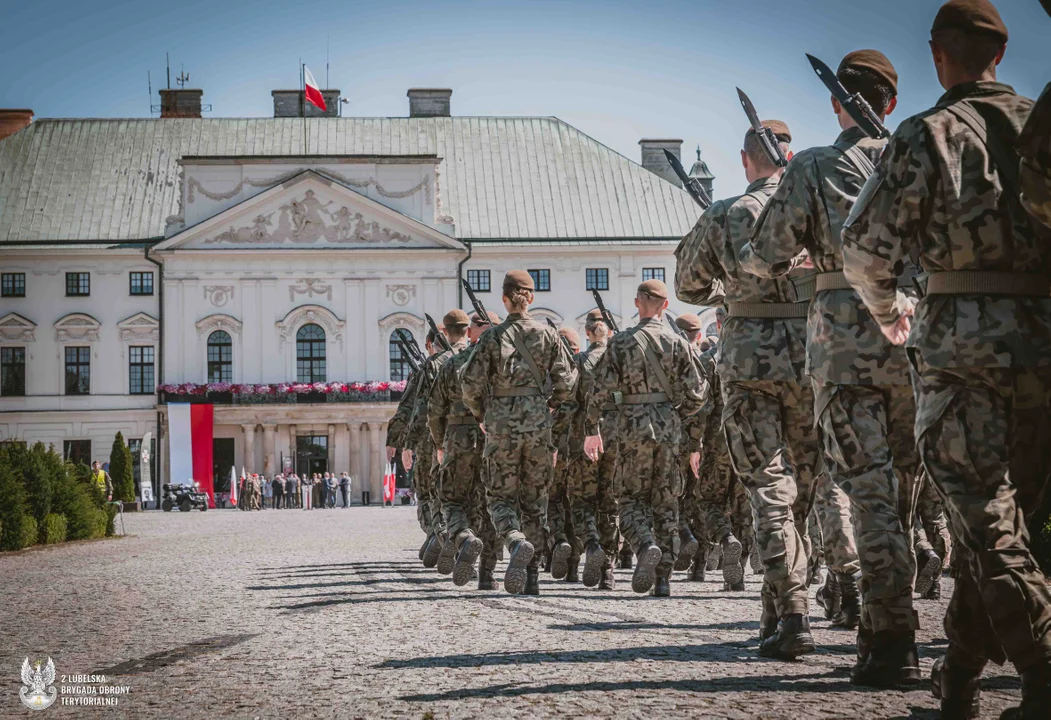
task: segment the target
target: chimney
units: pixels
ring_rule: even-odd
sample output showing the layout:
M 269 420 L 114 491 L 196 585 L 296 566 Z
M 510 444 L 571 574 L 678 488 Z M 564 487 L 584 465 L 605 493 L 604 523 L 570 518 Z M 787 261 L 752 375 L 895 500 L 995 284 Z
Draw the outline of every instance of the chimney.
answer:
M 202 118 L 202 107 L 201 99 L 204 93 L 202 89 L 170 88 L 159 90 L 161 101 L 161 118 Z
M 275 118 L 322 117 L 339 117 L 340 89 L 326 89 L 320 91 L 327 107 L 324 111 L 305 100 L 304 91 L 300 90 L 272 90 Z
M 450 106 L 450 101 L 452 93 L 452 89 L 432 88 L 410 88 L 407 93 L 409 100 L 409 117 L 449 117 L 451 113 Z
M 12 135 L 29 126 L 33 118 L 34 114 L 32 110 L 28 109 L 0 109 L 0 141 Z
M 672 153 L 675 157 L 681 159 L 681 148 L 683 141 L 679 139 L 642 139 L 638 142 L 641 147 L 641 164 L 646 169 L 678 187 L 682 188 L 682 184 L 672 168 L 664 154 L 665 149 Z

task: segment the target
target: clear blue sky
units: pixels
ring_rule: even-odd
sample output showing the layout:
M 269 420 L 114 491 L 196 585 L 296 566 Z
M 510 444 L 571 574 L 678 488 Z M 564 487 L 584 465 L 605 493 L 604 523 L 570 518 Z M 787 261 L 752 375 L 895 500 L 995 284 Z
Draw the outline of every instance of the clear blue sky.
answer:
M 638 138 L 682 137 L 687 162 L 698 142 L 716 177 L 717 196 L 744 189 L 737 152 L 746 124 L 733 88 L 738 84 L 750 94 L 761 116 L 781 118 L 791 124 L 797 149 L 832 141 L 837 130 L 826 93 L 804 60 L 808 51 L 835 67 L 845 52 L 867 46 L 883 50 L 895 64 L 901 78 L 899 109 L 887 124 L 931 106 L 941 93 L 927 49 L 930 24 L 940 0 L 752 0 L 746 3 L 717 0 L 622 2 L 615 0 L 561 0 L 446 2 L 439 0 L 388 0 L 384 2 L 192 0 L 176 3 L 1 0 L 0 107 L 29 107 L 40 117 L 148 117 L 147 70 L 152 72 L 154 97 L 165 78 L 165 51 L 170 52 L 174 78 L 183 66 L 212 108 L 211 117 L 272 116 L 271 89 L 298 86 L 297 62 L 301 56 L 321 84 L 325 83 L 326 40 L 331 43 L 330 83 L 351 100 L 344 113 L 365 116 L 406 116 L 409 86 L 452 87 L 454 115 L 555 115 L 636 161 L 639 157 Z M 1012 35 L 1000 76 L 1022 93 L 1034 97 L 1051 77 L 1051 22 L 1035 0 L 1001 0 L 998 4 Z

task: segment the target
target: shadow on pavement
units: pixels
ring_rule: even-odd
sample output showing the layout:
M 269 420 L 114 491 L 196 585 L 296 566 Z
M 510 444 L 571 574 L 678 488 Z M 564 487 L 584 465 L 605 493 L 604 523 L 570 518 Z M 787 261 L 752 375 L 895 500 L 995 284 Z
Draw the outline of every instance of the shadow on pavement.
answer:
M 555 624 L 549 625 L 547 629 L 573 631 L 618 631 L 657 630 L 750 630 L 757 631 L 759 627 L 759 621 L 745 621 L 705 624 L 681 624 L 625 621 L 623 622 L 608 622 L 580 623 L 565 625 Z

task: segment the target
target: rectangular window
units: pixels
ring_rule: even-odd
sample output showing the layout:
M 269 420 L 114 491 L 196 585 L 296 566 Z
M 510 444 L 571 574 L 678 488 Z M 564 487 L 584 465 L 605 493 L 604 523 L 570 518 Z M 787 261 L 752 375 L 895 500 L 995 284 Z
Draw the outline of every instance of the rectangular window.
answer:
M 467 281 L 471 288 L 475 292 L 491 292 L 490 277 L 490 270 L 467 270 Z
M 25 396 L 25 375 L 26 371 L 24 347 L 2 347 L 0 351 L 0 396 Z
M 66 296 L 86 296 L 90 295 L 90 274 L 79 272 L 66 272 Z
M 75 464 L 91 465 L 91 440 L 65 440 L 63 443 L 63 456 L 66 460 Z
M 0 294 L 4 297 L 25 297 L 25 273 L 3 273 L 0 282 Z
M 67 395 L 85 395 L 90 393 L 90 347 L 65 347 L 65 360 L 66 382 L 65 391 Z
M 536 292 L 545 292 L 550 291 L 550 269 L 532 269 L 528 271 L 534 282 Z
M 131 346 L 130 350 L 129 371 L 129 394 L 151 394 L 155 392 L 154 377 L 154 346 Z
M 130 272 L 130 295 L 144 295 L 148 296 L 154 294 L 153 285 L 153 280 L 154 276 L 153 272 Z
M 651 268 L 643 268 L 642 279 L 644 282 L 650 280 L 658 280 L 664 283 L 665 279 L 665 268 L 661 267 L 655 267 Z
M 604 268 L 588 268 L 586 271 L 586 291 L 594 290 L 605 291 L 609 291 L 608 273 L 608 269 Z

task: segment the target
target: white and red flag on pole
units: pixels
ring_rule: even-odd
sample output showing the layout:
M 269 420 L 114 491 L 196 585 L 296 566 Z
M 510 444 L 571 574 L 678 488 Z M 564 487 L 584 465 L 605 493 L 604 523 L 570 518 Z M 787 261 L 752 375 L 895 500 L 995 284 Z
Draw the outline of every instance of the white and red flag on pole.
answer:
M 393 504 L 395 495 L 396 481 L 396 471 L 394 465 L 387 463 L 385 470 L 383 492 L 383 502 Z
M 172 484 L 198 483 L 201 490 L 207 494 L 209 507 L 214 507 L 213 458 L 213 435 L 214 413 L 212 404 L 168 403 L 169 423 L 169 477 Z
M 232 506 L 236 507 L 238 498 L 237 492 L 238 480 L 235 467 L 231 467 L 230 482 L 230 496 L 229 500 Z
M 324 112 L 327 108 L 322 93 L 316 81 L 305 64 L 303 67 L 305 99 L 309 102 Z

